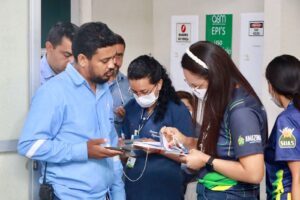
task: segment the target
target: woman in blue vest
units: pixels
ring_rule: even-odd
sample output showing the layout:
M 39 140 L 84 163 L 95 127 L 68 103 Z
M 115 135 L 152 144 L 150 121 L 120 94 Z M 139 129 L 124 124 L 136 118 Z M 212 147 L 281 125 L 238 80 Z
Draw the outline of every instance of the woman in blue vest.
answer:
M 159 62 L 152 57 L 144 55 L 133 60 L 128 67 L 128 76 L 130 87 L 134 97 L 125 107 L 126 113 L 124 121 L 123 131 L 126 139 L 135 138 L 145 138 L 157 141 L 159 140 L 159 130 L 164 126 L 174 126 L 183 132 L 188 136 L 192 136 L 193 131 L 192 118 L 187 108 L 179 99 L 165 70 Z M 124 170 L 126 175 L 125 182 L 126 200 L 179 200 L 183 199 L 183 189 L 182 185 L 183 179 L 181 171 L 181 164 L 178 160 L 180 156 L 176 156 L 157 151 L 151 151 L 149 155 L 143 151 L 137 151 L 135 157 L 130 157 Z
M 266 71 L 266 79 L 268 80 L 269 92 L 275 104 L 284 109 L 277 118 L 269 139 L 267 147 L 265 151 L 266 173 L 267 196 L 269 200 L 275 199 L 278 200 L 291 200 L 300 199 L 300 119 L 300 61 L 292 55 L 283 55 L 275 58 L 268 64 Z
M 186 81 L 190 86 L 193 92 L 203 103 L 204 108 L 202 113 L 196 113 L 204 116 L 203 117 L 199 139 L 196 139 L 184 136 L 181 131 L 171 127 L 166 127 L 161 130 L 170 138 L 175 137 L 185 145 L 191 149 L 189 153 L 183 160 L 186 163 L 187 167 L 198 171 L 198 175 L 197 196 L 198 200 L 207 199 L 240 199 L 255 200 L 259 199 L 259 186 L 264 174 L 264 158 L 263 154 L 264 146 L 267 136 L 267 123 L 266 114 L 262 104 L 253 89 L 237 68 L 228 54 L 219 46 L 209 42 L 200 41 L 190 46 L 190 47 L 183 56 L 181 63 Z

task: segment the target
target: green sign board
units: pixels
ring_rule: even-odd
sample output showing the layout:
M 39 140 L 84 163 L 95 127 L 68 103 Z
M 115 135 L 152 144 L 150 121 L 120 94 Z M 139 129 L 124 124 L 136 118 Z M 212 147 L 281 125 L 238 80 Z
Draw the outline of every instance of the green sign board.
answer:
M 222 47 L 230 56 L 232 53 L 232 14 L 217 14 L 213 15 L 206 15 L 206 40 L 214 43 Z

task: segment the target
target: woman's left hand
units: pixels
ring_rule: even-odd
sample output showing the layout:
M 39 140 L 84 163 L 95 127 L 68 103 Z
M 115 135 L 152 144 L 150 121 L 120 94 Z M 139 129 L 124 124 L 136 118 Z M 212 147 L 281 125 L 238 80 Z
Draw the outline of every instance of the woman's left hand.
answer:
M 195 149 L 191 149 L 189 152 L 189 154 L 187 154 L 183 160 L 186 164 L 188 168 L 195 170 L 198 170 L 205 166 L 206 163 L 209 158 L 209 156 L 200 151 Z

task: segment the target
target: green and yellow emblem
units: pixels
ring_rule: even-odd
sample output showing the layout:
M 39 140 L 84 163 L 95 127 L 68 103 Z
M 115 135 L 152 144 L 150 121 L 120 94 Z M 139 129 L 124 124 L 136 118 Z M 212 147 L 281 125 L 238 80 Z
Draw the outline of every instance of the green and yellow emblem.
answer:
M 239 146 L 243 146 L 245 143 L 245 139 L 243 138 L 245 137 L 239 136 L 238 140 L 238 144 Z
M 294 135 L 293 134 L 294 129 L 292 129 L 287 127 L 279 131 L 282 133 L 279 139 L 279 147 L 282 148 L 295 148 L 296 146 L 296 139 Z

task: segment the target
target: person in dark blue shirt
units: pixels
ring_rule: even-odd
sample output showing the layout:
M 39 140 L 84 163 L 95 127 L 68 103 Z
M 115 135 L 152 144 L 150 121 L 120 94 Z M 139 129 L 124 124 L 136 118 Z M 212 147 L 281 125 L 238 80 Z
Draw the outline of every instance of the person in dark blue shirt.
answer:
M 300 136 L 300 61 L 292 55 L 283 55 L 275 58 L 268 64 L 266 71 L 266 77 L 268 81 L 269 91 L 275 104 L 284 109 L 277 118 L 270 136 L 265 152 L 266 176 L 267 196 L 268 200 L 291 200 L 300 199 Z
M 264 174 L 264 159 L 263 152 L 267 137 L 267 120 L 266 113 L 262 104 L 252 87 L 240 72 L 226 51 L 219 46 L 206 41 L 199 41 L 190 46 L 183 55 L 181 63 L 183 68 L 184 75 L 195 96 L 202 101 L 204 108 L 199 114 L 203 116 L 203 119 L 200 131 L 199 138 L 190 138 L 185 136 L 175 128 L 171 127 L 165 127 L 161 130 L 167 137 L 171 145 L 173 145 L 170 139 L 175 137 L 191 150 L 188 155 L 184 157 L 183 162 L 185 162 L 188 168 L 198 171 L 197 200 L 210 199 L 240 199 L 255 200 L 259 199 L 259 186 Z
M 144 55 L 137 58 L 130 63 L 128 70 L 128 77 L 130 86 L 134 97 L 125 107 L 126 112 L 124 122 L 123 131 L 126 139 L 135 138 L 148 138 L 148 140 L 159 140 L 159 130 L 165 126 L 172 126 L 177 128 L 188 136 L 192 136 L 193 131 L 192 118 L 187 108 L 179 99 L 165 70 L 159 62 L 152 57 Z M 168 154 L 154 150 L 150 150 L 149 156 L 145 151 L 136 151 L 136 157 L 130 157 L 125 170 L 126 177 L 125 181 L 126 200 L 171 200 L 179 200 L 183 199 L 182 180 L 181 165 L 179 161 L 179 156 Z

